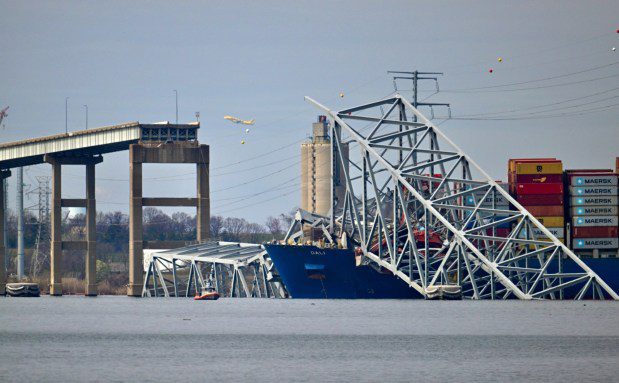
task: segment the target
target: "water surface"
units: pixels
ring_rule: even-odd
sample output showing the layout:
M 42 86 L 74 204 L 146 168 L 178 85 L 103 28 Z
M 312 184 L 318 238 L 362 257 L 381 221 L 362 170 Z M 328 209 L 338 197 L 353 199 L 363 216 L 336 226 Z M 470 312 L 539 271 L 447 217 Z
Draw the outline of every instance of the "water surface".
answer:
M 57 382 L 74 381 L 250 381 L 254 382 L 325 381 L 367 382 L 414 381 L 494 382 L 501 381 L 616 381 L 619 371 L 619 304 L 615 302 L 470 302 L 445 302 L 381 300 L 311 300 L 223 299 L 213 302 L 199 302 L 182 298 L 139 299 L 123 297 L 44 297 L 30 299 L 0 298 L 0 382 L 49 381 Z

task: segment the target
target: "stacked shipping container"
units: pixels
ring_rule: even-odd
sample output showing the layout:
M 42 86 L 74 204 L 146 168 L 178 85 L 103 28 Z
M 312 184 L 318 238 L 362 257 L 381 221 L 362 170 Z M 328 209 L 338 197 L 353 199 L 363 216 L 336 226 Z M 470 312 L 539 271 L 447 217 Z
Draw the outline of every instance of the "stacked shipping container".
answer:
M 546 226 L 553 235 L 564 242 L 565 233 L 564 224 L 563 169 L 562 162 L 555 158 L 528 158 L 526 159 L 509 159 L 508 172 L 510 192 L 518 202 L 522 205 L 545 226 Z M 542 233 L 534 233 L 538 236 Z
M 614 250 L 618 248 L 619 221 L 618 188 L 618 175 L 611 170 L 566 170 L 565 175 L 565 180 L 569 195 L 568 200 L 568 214 L 571 227 L 571 249 L 576 250 Z

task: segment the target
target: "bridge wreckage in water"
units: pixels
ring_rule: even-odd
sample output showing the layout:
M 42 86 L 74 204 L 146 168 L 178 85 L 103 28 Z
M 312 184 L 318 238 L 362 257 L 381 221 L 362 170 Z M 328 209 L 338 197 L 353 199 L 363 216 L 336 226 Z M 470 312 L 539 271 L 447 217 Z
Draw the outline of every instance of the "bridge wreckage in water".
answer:
M 305 99 L 327 114 L 332 143 L 332 169 L 338 165 L 345 189 L 344 201 L 339 200 L 332 194 L 332 214 L 327 218 L 301 211 L 287 235 L 288 241 L 299 241 L 303 234 L 303 228 L 322 232 L 324 242 L 343 244 L 362 258 L 362 263 L 371 264 L 400 278 L 422 297 L 431 298 L 442 290 L 449 293 L 457 287 L 464 299 L 619 299 L 618 295 L 591 269 L 513 198 L 435 125 L 402 96 L 397 95 L 385 99 L 336 112 L 309 98 Z M 498 236 L 499 227 L 509 227 L 508 235 Z
M 286 297 L 288 291 L 295 298 L 296 284 L 319 283 L 326 297 L 324 271 L 314 264 L 300 264 L 307 274 L 295 279 L 287 278 L 284 261 L 306 253 L 319 253 L 326 258 L 346 250 L 350 259 L 357 259 L 357 266 L 371 266 L 376 272 L 398 281 L 417 297 L 426 299 L 454 294 L 465 299 L 619 299 L 618 295 L 591 269 L 511 196 L 438 128 L 402 96 L 397 95 L 374 102 L 335 112 L 309 98 L 305 99 L 326 113 L 331 141 L 331 174 L 338 174 L 336 196 L 334 176 L 331 181 L 331 215 L 323 216 L 300 210 L 286 236 L 287 245 L 267 245 L 254 248 L 262 256 L 239 260 L 229 279 L 228 296 Z M 205 259 L 197 246 L 185 254 L 179 249 L 153 256 L 144 286 L 144 295 L 157 295 L 163 285 L 169 295 L 172 284 L 176 296 L 180 295 L 177 283 L 167 283 L 156 265 L 157 261 L 171 263 L 175 281 L 175 262 L 182 259 L 189 271 L 182 295 L 190 295 L 190 284 L 203 283 L 203 277 L 195 273 L 201 261 L 212 264 L 210 278 L 221 286 L 216 273 L 222 261 L 233 245 L 205 244 L 208 255 Z M 248 289 L 241 269 L 254 264 L 253 289 Z M 308 231 L 314 242 L 322 246 L 306 246 Z M 292 258 L 276 258 L 276 254 L 289 253 Z M 157 283 L 158 278 L 161 286 L 153 290 L 149 282 Z M 498 228 L 509 227 L 508 235 Z M 273 266 L 280 272 L 280 280 Z M 341 186 L 345 188 L 342 199 Z

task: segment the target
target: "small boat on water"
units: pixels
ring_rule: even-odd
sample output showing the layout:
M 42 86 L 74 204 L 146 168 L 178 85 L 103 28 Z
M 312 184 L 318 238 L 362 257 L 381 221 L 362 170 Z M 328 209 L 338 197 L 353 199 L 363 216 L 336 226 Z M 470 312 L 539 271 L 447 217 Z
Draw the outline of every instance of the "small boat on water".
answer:
M 40 297 L 40 291 L 38 283 L 29 283 L 20 282 L 16 283 L 6 283 L 6 294 L 11 297 Z
M 219 294 L 215 289 L 211 287 L 207 287 L 206 289 L 203 289 L 201 294 L 196 294 L 194 298 L 194 300 L 215 300 L 219 299 L 220 295 Z

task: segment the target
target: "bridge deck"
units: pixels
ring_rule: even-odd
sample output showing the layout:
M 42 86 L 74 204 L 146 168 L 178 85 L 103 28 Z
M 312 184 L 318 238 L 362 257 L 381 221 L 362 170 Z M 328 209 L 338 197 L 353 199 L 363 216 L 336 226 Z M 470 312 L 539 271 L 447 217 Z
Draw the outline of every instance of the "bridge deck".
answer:
M 169 261 L 175 260 L 204 262 L 230 265 L 245 266 L 257 260 L 262 256 L 266 255 L 266 251 L 262 245 L 257 244 L 241 243 L 220 241 L 218 242 L 210 242 L 193 245 L 181 248 L 174 249 L 153 253 L 152 256 L 161 259 Z
M 0 169 L 6 169 L 43 163 L 45 154 L 63 154 L 81 156 L 90 156 L 128 149 L 130 144 L 140 141 L 195 141 L 197 137 L 197 131 L 200 123 L 180 124 L 159 123 L 155 124 L 142 124 L 138 122 L 131 122 L 122 124 L 59 134 L 12 142 L 0 144 Z

